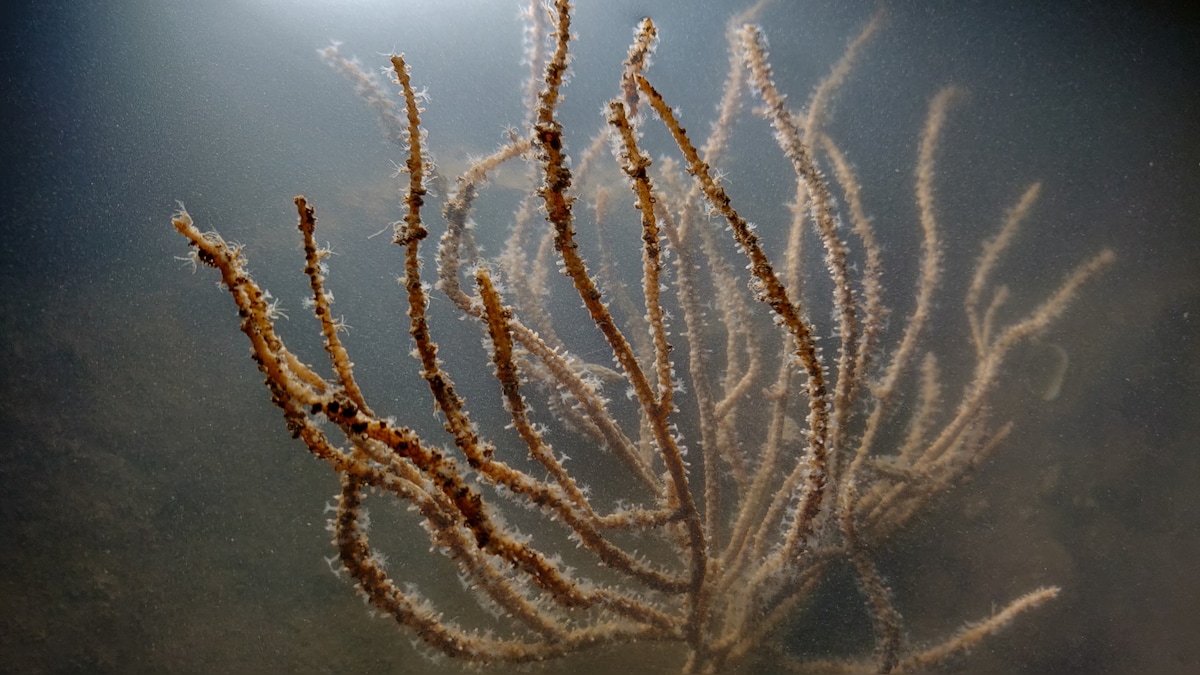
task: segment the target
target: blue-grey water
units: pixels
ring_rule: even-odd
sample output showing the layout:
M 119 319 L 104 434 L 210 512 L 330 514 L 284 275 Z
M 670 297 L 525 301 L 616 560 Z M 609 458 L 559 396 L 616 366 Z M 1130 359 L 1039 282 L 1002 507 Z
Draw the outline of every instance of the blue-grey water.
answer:
M 4 116 L 0 163 L 0 673 L 459 673 L 458 664 L 431 659 L 391 622 L 372 617 L 347 582 L 330 573 L 324 506 L 338 490 L 335 475 L 290 438 L 248 355 L 235 311 L 211 269 L 191 273 L 170 217 L 182 201 L 200 225 L 243 244 L 257 278 L 290 310 L 282 329 L 296 351 L 319 363 L 318 329 L 300 305 L 306 289 L 291 197 L 302 192 L 316 203 L 332 256 L 330 281 L 363 385 L 386 412 L 447 445 L 409 355 L 397 249 L 373 234 L 400 217 L 392 163 L 404 161 L 349 86 L 315 52 L 335 39 L 373 69 L 393 50 L 407 53 L 416 83 L 430 94 L 424 121 L 441 170 L 451 176 L 522 123 L 522 30 L 516 1 L 249 0 L 76 2 L 52 0 L 6 5 L 0 47 Z M 1043 402 L 1045 367 L 1034 350 L 1011 359 L 995 415 L 1018 429 L 969 483 L 950 493 L 880 552 L 912 645 L 931 642 L 1039 584 L 1061 585 L 1064 594 L 955 664 L 956 672 L 1007 674 L 1187 674 L 1200 672 L 1200 489 L 1200 19 L 1184 3 L 897 2 L 836 101 L 829 130 L 858 169 L 884 254 L 892 337 L 909 309 L 920 246 L 912 190 L 917 141 L 928 100 L 948 83 L 968 90 L 944 132 L 937 187 L 948 267 L 932 332 L 948 367 L 969 363 L 960 296 L 979 247 L 1029 182 L 1043 181 L 1042 200 L 996 274 L 1012 288 L 1014 312 L 1036 305 L 1072 265 L 1108 246 L 1119 258 L 1042 338 L 1070 356 L 1058 397 Z M 650 76 L 697 134 L 711 122 L 726 70 L 724 24 L 739 2 L 578 0 L 573 73 L 562 112 L 569 150 L 579 153 L 600 126 L 637 20 L 652 15 L 662 35 Z M 779 0 L 761 16 L 779 85 L 797 109 L 875 9 L 874 3 Z M 777 244 L 795 182 L 764 121 L 748 110 L 735 132 L 726 181 L 732 196 Z M 850 575 L 843 574 L 772 641 L 783 652 L 824 658 L 867 654 L 871 627 Z M 440 297 L 431 308 L 453 374 L 469 397 L 496 399 L 476 325 L 458 320 Z M 655 644 L 592 651 L 531 672 L 673 672 L 681 652 Z M 436 594 L 459 583 L 409 522 L 391 569 Z M 522 174 L 516 170 L 483 193 L 476 216 L 486 252 L 501 248 Z M 560 295 L 565 337 L 594 362 L 608 361 L 575 301 Z M 481 401 L 475 419 L 500 436 L 504 415 Z M 441 231 L 437 199 L 427 215 L 435 235 Z

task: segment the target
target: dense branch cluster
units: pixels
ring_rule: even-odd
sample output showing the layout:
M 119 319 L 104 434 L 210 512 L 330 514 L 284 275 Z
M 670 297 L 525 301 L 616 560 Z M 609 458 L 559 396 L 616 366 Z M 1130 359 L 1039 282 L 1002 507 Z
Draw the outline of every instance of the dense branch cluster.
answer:
M 324 374 L 288 349 L 277 331 L 278 307 L 249 273 L 243 249 L 199 228 L 182 208 L 173 220 L 198 262 L 216 269 L 236 304 L 253 356 L 292 434 L 334 469 L 342 482 L 332 529 L 341 564 L 370 603 L 444 654 L 478 663 L 538 661 L 601 645 L 645 640 L 683 644 L 685 672 L 720 672 L 769 647 L 773 631 L 798 611 L 834 566 L 846 565 L 857 575 L 876 634 L 874 656 L 861 662 L 790 661 L 801 670 L 904 672 L 925 668 L 958 654 L 1057 593 L 1057 588 L 1038 588 L 930 648 L 906 644 L 899 611 L 872 554 L 919 510 L 977 466 L 1010 432 L 988 405 L 1006 358 L 1019 343 L 1039 334 L 1065 310 L 1080 287 L 1114 260 L 1106 249 L 1069 272 L 1056 291 L 1027 314 L 1003 325 L 999 315 L 1010 292 L 991 283 L 996 264 L 1038 196 L 1032 185 L 982 250 L 964 302 L 976 364 L 953 408 L 943 409 L 943 377 L 933 353 L 921 354 L 942 272 L 942 236 L 934 201 L 936 159 L 947 114 L 960 96 L 952 87 L 932 97 L 917 156 L 915 190 L 923 244 L 916 298 L 896 340 L 884 345 L 883 262 L 854 169 L 828 132 L 829 104 L 883 20 L 877 15 L 853 41 L 800 115 L 777 89 L 754 6 L 729 24 L 729 66 L 716 121 L 700 146 L 653 83 L 649 68 L 658 32 L 649 18 L 640 23 L 605 124 L 573 165 L 559 113 L 572 44 L 570 4 L 560 0 L 550 7 L 529 3 L 527 119 L 494 154 L 472 163 L 444 204 L 433 279 L 423 269 L 431 166 L 418 94 L 403 56 L 392 55 L 390 75 L 402 98 L 398 104 L 381 81 L 332 47 L 321 51 L 379 114 L 389 137 L 404 148 L 403 212 L 392 238 L 403 253 L 403 284 L 414 356 L 443 422 L 445 438 L 429 439 L 373 409 L 356 380 L 326 279 L 328 249 L 317 246 L 315 208 L 303 197 L 295 197 L 311 300 L 332 370 Z M 385 567 L 363 519 L 367 495 L 393 496 L 415 510 L 432 544 L 499 620 L 494 626 L 458 624 Z M 786 250 L 773 252 L 724 186 L 719 168 L 730 153 L 730 130 L 750 95 L 756 97 L 795 176 Z M 474 421 L 440 354 L 428 308 L 435 288 L 478 325 L 491 359 L 497 390 L 472 394 L 475 405 L 498 399 L 511 421 L 508 430 L 483 430 Z M 473 204 L 497 168 L 514 161 L 530 167 L 530 191 L 516 212 L 501 256 L 485 261 L 474 239 Z M 640 297 L 617 279 L 610 241 L 619 195 L 596 179 L 607 154 L 623 175 L 641 232 Z M 572 352 L 559 329 L 579 316 L 546 307 L 555 266 L 565 276 L 613 362 L 592 364 Z M 615 509 L 602 506 L 565 462 L 568 442 L 575 453 L 612 455 L 624 475 L 598 478 L 626 497 Z M 806 231 L 821 246 L 830 298 L 814 299 L 801 264 Z M 557 534 L 522 535 L 502 514 L 515 502 L 533 508 Z M 677 157 L 652 160 L 642 137 L 651 124 L 674 140 Z M 604 393 L 615 382 L 627 389 L 633 406 L 616 406 Z M 566 565 L 558 540 L 578 545 L 579 570 Z M 832 326 L 815 325 L 813 304 L 833 308 Z M 909 406 L 898 411 L 901 383 L 916 382 Z M 884 433 L 899 415 L 908 417 L 904 434 Z M 824 353 L 817 340 L 832 332 L 837 348 Z M 563 448 L 546 440 L 549 429 L 562 430 Z M 688 460 L 683 429 L 700 454 Z

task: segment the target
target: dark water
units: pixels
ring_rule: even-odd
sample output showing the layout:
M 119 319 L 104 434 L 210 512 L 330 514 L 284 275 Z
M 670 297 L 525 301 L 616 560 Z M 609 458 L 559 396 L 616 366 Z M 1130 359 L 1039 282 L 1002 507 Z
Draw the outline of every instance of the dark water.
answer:
M 368 236 L 398 217 L 390 162 L 402 160 L 349 87 L 315 53 L 334 38 L 372 67 L 390 50 L 407 52 L 417 82 L 430 92 L 425 123 L 440 164 L 450 174 L 498 143 L 505 126 L 521 124 L 521 28 L 515 3 L 240 2 L 37 3 L 5 11 L 0 239 L 0 672 L 458 672 L 454 663 L 426 660 L 390 622 L 372 618 L 346 582 L 329 573 L 324 507 L 338 487 L 330 471 L 290 440 L 249 359 L 231 305 L 209 269 L 194 275 L 177 260 L 187 249 L 168 221 L 180 199 L 200 223 L 244 244 L 258 277 L 291 311 L 283 328 L 294 349 L 319 360 L 319 336 L 299 305 L 305 289 L 291 196 L 304 192 L 321 208 L 322 237 L 334 245 L 333 286 L 365 388 L 403 421 L 433 435 L 438 425 L 409 360 L 395 247 Z M 1119 260 L 1043 338 L 1070 356 L 1059 397 L 1043 402 L 1039 353 L 1012 359 L 996 412 L 1019 428 L 973 482 L 952 492 L 889 546 L 881 560 L 914 644 L 935 640 L 1039 584 L 1060 584 L 1063 596 L 977 649 L 958 668 L 977 673 L 1199 673 L 1200 445 L 1200 32 L 1195 17 L 1163 5 L 969 2 L 896 6 L 837 100 L 831 130 L 860 172 L 887 260 L 885 283 L 899 324 L 919 260 L 911 172 L 926 104 L 941 86 L 955 83 L 970 92 L 946 129 L 937 187 L 948 267 L 933 340 L 941 351 L 965 347 L 959 295 L 978 248 L 1028 183 L 1043 180 L 1043 200 L 998 272 L 1022 308 L 1033 307 L 1077 261 L 1110 246 Z M 727 65 L 722 27 L 732 7 L 720 2 L 581 2 L 574 19 L 579 38 L 563 116 L 576 152 L 599 126 L 637 19 L 653 15 L 662 37 L 650 76 L 697 131 L 710 121 Z M 779 84 L 798 108 L 875 6 L 780 0 L 762 16 Z M 748 115 L 735 136 L 727 183 L 769 237 L 795 187 L 763 121 Z M 851 581 L 835 577 L 829 590 L 777 640 L 788 651 L 824 655 L 870 651 L 869 627 Z M 464 391 L 483 391 L 489 376 L 476 333 L 435 300 Z M 657 645 L 589 653 L 545 669 L 671 670 L 680 654 Z M 458 584 L 420 542 L 392 560 L 393 570 L 432 589 Z M 501 180 L 476 215 L 486 250 L 498 251 L 515 198 Z

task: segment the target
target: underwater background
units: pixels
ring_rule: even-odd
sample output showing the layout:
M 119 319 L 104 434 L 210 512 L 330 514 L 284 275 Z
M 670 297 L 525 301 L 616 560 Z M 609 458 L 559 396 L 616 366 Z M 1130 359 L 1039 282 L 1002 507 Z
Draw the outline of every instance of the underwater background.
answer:
M 325 507 L 338 488 L 332 473 L 289 437 L 248 355 L 232 305 L 208 269 L 193 273 L 180 260 L 188 248 L 169 223 L 179 200 L 206 229 L 244 244 L 255 276 L 293 311 L 282 327 L 298 352 L 319 361 L 319 334 L 299 305 L 305 288 L 292 195 L 308 195 L 335 250 L 330 283 L 352 332 L 346 339 L 362 381 L 404 421 L 436 435 L 437 422 L 409 354 L 397 249 L 373 234 L 400 216 L 392 165 L 402 154 L 385 143 L 371 112 L 315 51 L 335 40 L 370 67 L 392 50 L 406 52 L 416 84 L 430 92 L 423 122 L 442 171 L 451 177 L 522 121 L 522 30 L 516 1 L 371 1 L 51 2 L 6 5 L 0 51 L 6 112 L 0 154 L 0 673 L 461 673 L 462 665 L 430 658 L 391 622 L 372 617 L 346 581 L 330 573 Z M 1061 585 L 1064 594 L 965 657 L 953 671 L 992 674 L 1200 673 L 1200 231 L 1200 20 L 1167 2 L 890 2 L 887 21 L 836 100 L 830 131 L 856 163 L 882 243 L 889 304 L 902 317 L 913 287 L 920 241 L 911 192 L 917 141 L 929 98 L 948 83 L 970 92 L 946 127 L 937 188 L 949 268 L 933 332 L 940 348 L 969 347 L 958 303 L 979 245 L 1030 181 L 1043 181 L 1042 200 L 998 274 L 1028 306 L 1045 296 L 1072 266 L 1106 246 L 1117 251 L 1117 265 L 1084 290 L 1042 340 L 1070 356 L 1060 392 L 1049 401 L 1036 348 L 1012 358 L 997 412 L 1018 429 L 970 483 L 951 492 L 891 544 L 878 564 L 893 587 L 912 642 L 932 640 L 1039 584 Z M 563 114 L 576 153 L 600 126 L 637 20 L 652 15 L 661 33 L 651 78 L 697 130 L 712 120 L 726 68 L 725 23 L 739 2 L 578 0 L 573 73 Z M 798 107 L 876 8 L 875 3 L 778 0 L 761 17 L 779 85 Z M 834 657 L 870 651 L 870 624 L 849 574 L 778 637 L 788 652 Z M 762 120 L 745 116 L 727 182 L 767 229 L 785 210 L 795 182 Z M 654 644 L 590 651 L 528 672 L 674 672 L 681 652 Z M 467 393 L 487 391 L 489 372 L 474 332 L 434 301 L 452 372 Z M 415 528 L 413 551 L 393 554 L 392 566 L 427 589 L 458 583 Z M 474 215 L 486 250 L 499 251 L 516 199 L 502 176 Z

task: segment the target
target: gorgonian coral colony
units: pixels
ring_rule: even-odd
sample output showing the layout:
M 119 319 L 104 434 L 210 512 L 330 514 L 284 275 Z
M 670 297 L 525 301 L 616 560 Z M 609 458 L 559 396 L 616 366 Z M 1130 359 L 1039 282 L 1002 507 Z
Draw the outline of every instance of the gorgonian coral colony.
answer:
M 770 654 L 801 671 L 902 672 L 927 668 L 965 650 L 1057 593 L 1057 588 L 1038 588 L 930 647 L 906 644 L 900 614 L 872 556 L 900 526 L 1002 444 L 1012 425 L 994 422 L 989 402 L 1013 346 L 1040 333 L 1065 310 L 1079 288 L 1115 258 L 1107 249 L 1082 262 L 1035 309 L 1005 325 L 999 320 L 1010 291 L 990 282 L 997 262 L 1038 197 L 1039 185 L 1029 186 L 982 247 L 964 302 L 975 364 L 954 406 L 942 406 L 943 376 L 933 353 L 923 353 L 942 267 L 942 240 L 934 203 L 935 162 L 944 121 L 960 93 L 951 87 L 932 96 L 916 160 L 915 193 L 923 242 L 916 296 L 900 330 L 885 341 L 882 258 L 852 165 L 827 132 L 829 104 L 883 20 L 880 13 L 863 28 L 799 114 L 776 88 L 760 28 L 752 24 L 764 2 L 735 17 L 728 32 L 729 66 L 715 123 L 701 146 L 653 85 L 648 65 L 657 37 L 652 20 L 640 23 L 605 123 L 572 165 L 558 111 L 572 40 L 568 1 L 528 6 L 528 117 L 495 153 L 473 163 L 444 202 L 434 284 L 421 276 L 433 168 L 421 120 L 423 99 L 402 56 L 392 55 L 389 76 L 401 96 L 332 46 L 321 55 L 354 84 L 407 155 L 399 176 L 404 216 L 394 224 L 414 356 L 443 421 L 445 438 L 430 438 L 374 410 L 357 383 L 326 284 L 328 248 L 317 246 L 315 207 L 296 196 L 312 313 L 320 325 L 331 374 L 322 374 L 287 348 L 277 330 L 280 306 L 250 275 L 242 248 L 198 227 L 182 208 L 173 223 L 192 245 L 193 261 L 215 268 L 236 303 L 253 356 L 292 434 L 336 471 L 342 485 L 331 527 L 341 566 L 370 603 L 441 653 L 477 663 L 538 661 L 599 646 L 640 640 L 683 644 L 683 672 L 723 672 L 752 655 Z M 401 500 L 416 512 L 431 543 L 496 620 L 463 626 L 440 613 L 437 602 L 390 573 L 368 535 L 363 504 L 368 494 Z M 729 130 L 753 95 L 794 173 L 795 193 L 785 246 L 771 252 L 723 183 L 719 167 L 732 152 Z M 789 653 L 771 637 L 839 564 L 855 573 L 875 632 L 875 652 L 861 661 L 821 661 Z M 428 308 L 434 287 L 480 328 L 498 388 L 471 394 L 476 406 L 500 401 L 511 421 L 505 430 L 477 427 L 439 354 Z M 512 219 L 503 253 L 484 260 L 473 232 L 498 224 L 472 222 L 474 200 L 500 165 L 514 161 L 530 166 L 530 190 Z M 546 309 L 556 266 L 610 351 L 611 365 L 585 361 L 570 349 L 558 331 L 580 311 Z M 623 201 L 641 226 L 641 298 L 620 282 L 604 234 L 612 231 Z M 566 464 L 568 445 L 573 455 L 615 457 L 618 475 L 579 475 Z M 822 248 L 827 284 L 806 284 L 801 244 L 810 235 Z M 530 508 L 547 522 L 534 536 L 523 534 L 504 517 L 516 503 Z M 643 128 L 670 135 L 678 152 L 653 162 L 643 146 Z M 620 168 L 629 193 L 597 180 L 606 164 Z M 608 508 L 581 482 L 585 477 L 623 500 Z M 813 305 L 832 308 L 832 324 L 818 328 Z M 630 406 L 604 395 L 612 387 L 627 390 Z M 820 334 L 834 334 L 837 348 L 821 351 Z M 887 432 L 900 413 L 908 419 L 902 433 Z M 685 436 L 698 452 L 686 460 Z

